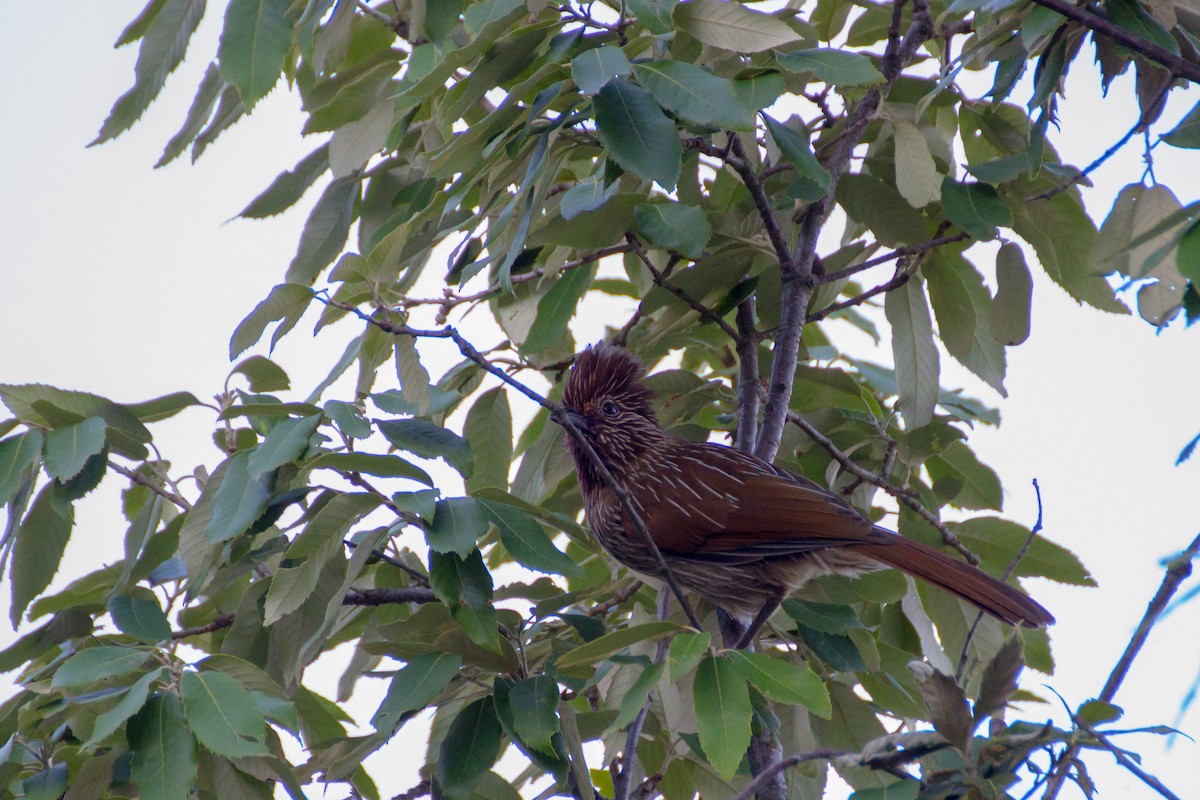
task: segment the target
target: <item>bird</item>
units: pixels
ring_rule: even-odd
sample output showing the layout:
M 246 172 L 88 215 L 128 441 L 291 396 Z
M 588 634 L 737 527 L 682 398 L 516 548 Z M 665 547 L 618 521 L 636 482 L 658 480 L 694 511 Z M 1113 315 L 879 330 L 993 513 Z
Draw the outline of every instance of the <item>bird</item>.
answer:
M 719 443 L 686 441 L 671 436 L 659 426 L 641 360 L 624 348 L 602 342 L 576 355 L 563 392 L 563 412 L 589 445 L 643 522 L 677 584 L 703 595 L 738 622 L 744 632 L 734 646 L 744 648 L 781 602 L 811 579 L 826 574 L 853 576 L 890 567 L 945 590 L 1008 624 L 1040 628 L 1055 622 L 1049 611 L 1017 589 L 970 564 L 874 524 L 837 495 L 809 479 L 780 468 L 756 456 Z M 637 574 L 662 581 L 659 562 L 587 451 L 569 435 L 566 443 L 575 465 L 589 526 L 608 553 Z

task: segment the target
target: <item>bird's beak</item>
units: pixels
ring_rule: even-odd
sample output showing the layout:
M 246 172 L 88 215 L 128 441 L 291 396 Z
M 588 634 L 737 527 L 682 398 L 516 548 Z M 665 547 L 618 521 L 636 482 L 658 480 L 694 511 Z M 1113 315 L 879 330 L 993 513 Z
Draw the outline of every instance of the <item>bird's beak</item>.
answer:
M 590 428 L 590 421 L 588 417 L 570 408 L 564 408 L 565 414 L 572 424 L 581 432 L 586 434 Z

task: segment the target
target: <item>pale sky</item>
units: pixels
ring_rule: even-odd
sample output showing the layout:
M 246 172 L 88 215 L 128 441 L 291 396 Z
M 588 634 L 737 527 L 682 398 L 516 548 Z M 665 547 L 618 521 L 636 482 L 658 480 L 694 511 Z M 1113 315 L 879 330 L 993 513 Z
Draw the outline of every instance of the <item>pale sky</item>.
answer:
M 0 32 L 0 93 L 6 108 L 0 140 L 0 238 L 6 243 L 0 294 L 0 383 L 42 382 L 134 402 L 185 388 L 203 399 L 219 391 L 229 368 L 226 343 L 234 327 L 283 275 L 316 192 L 277 220 L 226 222 L 281 171 L 292 166 L 321 140 L 301 140 L 299 100 L 280 86 L 244 121 L 222 136 L 194 167 L 185 156 L 164 170 L 151 169 L 162 148 L 181 123 L 203 70 L 215 51 L 222 11 L 214 3 L 181 68 L 142 122 L 115 142 L 86 150 L 114 100 L 131 85 L 135 48 L 113 51 L 111 44 L 142 3 L 64 1 L 48 13 L 41 4 L 11 4 Z M 1008 399 L 1003 401 L 943 356 L 943 386 L 961 386 L 1001 408 L 1003 425 L 971 434 L 971 447 L 999 473 L 1006 489 L 1005 515 L 1029 526 L 1037 515 L 1030 479 L 1039 479 L 1045 506 L 1045 535 L 1076 552 L 1100 583 L 1096 591 L 1027 580 L 1026 588 L 1059 618 L 1052 632 L 1058 670 L 1052 678 L 1027 677 L 1029 688 L 1047 696 L 1051 686 L 1073 706 L 1098 693 L 1162 577 L 1161 559 L 1188 544 L 1198 528 L 1200 457 L 1178 468 L 1172 465 L 1181 447 L 1200 430 L 1200 334 L 1176 324 L 1160 335 L 1137 317 L 1115 317 L 1077 305 L 1035 270 L 1033 335 L 1025 345 L 1009 350 Z M 1176 612 L 1156 630 L 1116 699 L 1127 711 L 1122 727 L 1171 724 L 1200 663 L 1200 605 Z M 1064 161 L 1085 165 L 1119 139 L 1136 117 L 1129 75 L 1119 80 L 1107 101 L 1099 99 L 1086 51 L 1073 68 L 1059 141 Z M 81 506 L 65 570 L 75 576 L 100 560 L 118 557 L 121 531 L 113 476 Z M 301 395 L 322 378 L 353 331 L 346 325 L 309 340 L 305 322 L 275 353 Z M 1121 741 L 1144 756 L 1144 766 L 1182 796 L 1200 793 L 1196 744 L 1180 738 L 1169 752 L 1159 738 L 1142 736 Z M 217 464 L 221 456 L 208 441 L 212 413 L 201 408 L 153 427 L 160 449 L 178 465 Z M 1083 195 L 1093 218 L 1103 219 L 1118 189 L 1142 176 L 1142 150 L 1137 140 L 1093 176 L 1097 186 Z M 1200 155 L 1163 146 L 1155 151 L 1156 172 L 1185 204 L 1200 198 Z M 418 745 L 406 731 L 371 762 L 382 792 L 395 795 L 416 783 L 416 765 L 400 757 Z M 1146 798 L 1151 792 L 1104 754 L 1094 754 L 1088 768 L 1106 797 Z M 385 686 L 378 680 L 356 697 L 356 713 L 366 722 Z M 1198 93 L 1173 98 L 1158 134 L 1187 111 Z M 596 340 L 606 320 L 592 318 L 575 324 L 578 342 Z M 1027 706 L 1023 718 L 1064 720 L 1061 708 Z M 435 374 L 447 367 L 444 350 L 423 350 Z M 1193 737 L 1200 733 L 1200 710 L 1194 710 L 1181 724 Z M 528 413 L 524 399 L 512 398 L 514 411 Z M 14 635 L 0 628 L 0 647 Z

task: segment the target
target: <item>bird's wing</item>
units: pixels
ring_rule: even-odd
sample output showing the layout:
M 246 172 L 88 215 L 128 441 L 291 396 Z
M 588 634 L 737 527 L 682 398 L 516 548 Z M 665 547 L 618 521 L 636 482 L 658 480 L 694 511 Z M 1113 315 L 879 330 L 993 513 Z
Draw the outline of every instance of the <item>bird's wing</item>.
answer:
M 769 556 L 796 554 L 830 546 L 872 543 L 881 535 L 872 524 L 844 502 L 816 484 L 776 468 L 754 457 L 717 445 L 679 447 L 674 456 L 683 476 L 676 483 L 644 490 L 643 494 L 653 494 L 653 502 L 641 502 L 647 524 L 660 548 L 678 555 L 750 561 Z

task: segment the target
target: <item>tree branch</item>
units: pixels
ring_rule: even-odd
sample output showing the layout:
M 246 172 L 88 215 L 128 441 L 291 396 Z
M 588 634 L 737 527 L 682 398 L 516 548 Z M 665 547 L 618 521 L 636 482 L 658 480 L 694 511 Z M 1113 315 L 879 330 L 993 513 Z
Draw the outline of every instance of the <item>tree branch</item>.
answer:
M 158 484 L 148 477 L 135 470 L 131 470 L 109 459 L 108 464 L 109 468 L 130 480 L 134 483 L 145 487 L 187 512 L 192 509 L 192 504 L 182 496 Z
M 220 630 L 231 626 L 235 619 L 235 614 L 231 612 L 217 616 L 212 622 L 199 626 L 172 631 L 171 638 L 176 641 L 193 636 L 202 635 Z
M 652 691 L 647 696 L 642 708 L 627 730 L 624 750 L 622 752 L 622 766 L 617 774 L 613 776 L 614 794 L 613 800 L 628 800 L 637 756 L 637 746 L 653 696 Z M 671 596 L 665 587 L 659 591 L 657 603 L 657 619 L 661 621 L 669 617 Z M 668 639 L 659 639 L 653 663 L 658 664 L 665 659 L 668 649 Z
M 424 604 L 439 601 L 431 589 L 423 587 L 406 587 L 404 588 L 383 588 L 352 590 L 347 593 L 342 601 L 342 605 L 355 606 L 375 606 L 410 603 Z
M 1192 562 L 1200 552 L 1200 534 L 1184 550 L 1170 561 L 1159 588 L 1150 602 L 1142 619 L 1109 677 L 1098 699 L 1108 703 L 1112 701 L 1154 626 L 1183 581 L 1192 574 Z M 1058 795 L 1067 776 L 1070 765 L 1074 762 L 1080 748 L 1078 744 L 1073 743 L 1056 760 L 1051 770 L 1042 800 L 1054 800 Z
M 760 789 L 773 779 L 776 774 L 803 763 L 813 760 L 826 760 L 850 754 L 846 751 L 827 749 L 818 749 L 791 755 L 782 759 L 765 770 L 733 798 L 733 800 L 748 800 Z
M 953 235 L 936 238 L 920 244 L 897 248 L 891 252 L 825 275 L 821 278 L 820 283 L 824 284 L 845 278 L 879 265 L 908 256 L 921 254 L 941 246 L 970 239 L 969 234 L 962 232 Z
M 737 388 L 738 406 L 737 410 L 736 447 L 743 452 L 753 453 L 756 442 L 762 391 L 758 360 L 758 341 L 756 333 L 756 299 L 751 295 L 739 304 L 736 315 L 737 327 L 741 338 L 737 343 L 737 352 L 739 360 L 739 370 Z
M 781 269 L 786 275 L 795 269 L 794 258 L 762 183 L 747 155 L 739 135 L 735 133 L 730 135 L 730 152 L 724 159 L 739 175 L 750 194 L 778 260 Z
M 631 249 L 651 274 L 656 284 L 682 300 L 704 318 L 717 325 L 735 342 L 740 342 L 741 338 L 739 333 L 721 316 L 685 291 L 668 283 L 665 275 L 656 268 L 634 233 L 626 232 L 626 239 Z

